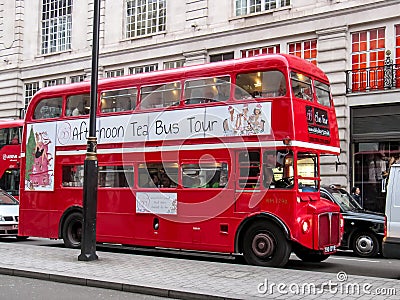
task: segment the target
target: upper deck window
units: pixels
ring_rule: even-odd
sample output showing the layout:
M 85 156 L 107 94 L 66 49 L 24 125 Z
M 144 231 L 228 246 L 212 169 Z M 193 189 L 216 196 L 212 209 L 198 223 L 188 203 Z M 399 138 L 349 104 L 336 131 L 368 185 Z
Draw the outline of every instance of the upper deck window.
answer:
M 68 97 L 67 100 L 66 112 L 66 116 L 74 116 L 85 115 L 89 114 L 90 106 L 90 95 L 88 94 L 81 94 L 77 95 L 73 95 Z
M 316 89 L 316 95 L 318 103 L 322 104 L 322 105 L 330 107 L 331 106 L 330 99 L 330 90 L 329 86 L 316 80 L 314 80 L 314 84 Z
M 294 72 L 291 72 L 291 80 L 293 95 L 298 98 L 312 101 L 313 100 L 313 96 L 311 83 L 311 79 L 303 74 Z
M 230 76 L 222 76 L 220 77 L 212 77 L 200 79 L 193 80 L 189 80 L 185 82 L 185 104 L 194 104 L 211 102 L 218 101 L 227 101 L 230 97 Z
M 101 93 L 101 112 L 116 112 L 132 110 L 136 109 L 137 89 L 135 88 L 128 89 L 124 89 L 108 91 Z
M 179 105 L 181 90 L 181 82 L 173 82 L 171 83 L 141 87 L 141 102 L 140 107 L 141 109 L 156 108 L 166 107 Z
M 244 99 L 254 97 L 254 98 L 265 97 L 277 97 L 286 95 L 286 81 L 283 73 L 279 71 L 266 71 L 262 72 L 257 72 L 241 74 L 238 74 L 236 78 L 236 84 L 235 99 Z
M 63 98 L 59 97 L 58 98 L 54 98 L 42 99 L 37 105 L 34 111 L 33 118 L 34 119 L 56 118 L 61 116 L 62 104 L 62 99 Z

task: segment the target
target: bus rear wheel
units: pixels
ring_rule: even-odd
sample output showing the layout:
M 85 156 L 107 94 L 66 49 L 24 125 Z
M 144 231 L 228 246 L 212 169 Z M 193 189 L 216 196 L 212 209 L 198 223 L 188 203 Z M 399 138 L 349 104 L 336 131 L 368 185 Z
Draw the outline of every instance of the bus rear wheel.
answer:
M 83 217 L 81 213 L 79 212 L 75 212 L 67 216 L 64 223 L 62 232 L 62 236 L 64 243 L 67 248 L 72 248 L 76 249 L 81 247 L 81 241 L 83 226 Z
M 248 264 L 270 267 L 282 267 L 287 264 L 291 253 L 291 243 L 286 238 L 281 229 L 276 225 L 272 223 L 262 223 L 258 222 L 251 225 L 245 233 L 243 249 L 243 254 L 245 259 Z

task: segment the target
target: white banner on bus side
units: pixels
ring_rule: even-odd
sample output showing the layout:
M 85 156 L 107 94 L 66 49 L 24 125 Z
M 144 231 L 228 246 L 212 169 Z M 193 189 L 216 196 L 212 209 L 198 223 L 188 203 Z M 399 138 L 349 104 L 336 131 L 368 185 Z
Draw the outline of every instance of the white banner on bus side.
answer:
M 177 215 L 177 193 L 148 192 L 136 192 L 136 213 L 143 213 L 162 214 Z
M 182 109 L 170 111 L 150 112 L 149 113 L 102 117 L 97 119 L 97 132 L 98 144 L 168 140 L 172 140 L 230 136 L 238 136 L 262 134 L 271 134 L 271 102 L 255 103 L 188 109 Z M 57 121 L 57 146 L 85 145 L 89 129 L 89 123 L 88 119 Z

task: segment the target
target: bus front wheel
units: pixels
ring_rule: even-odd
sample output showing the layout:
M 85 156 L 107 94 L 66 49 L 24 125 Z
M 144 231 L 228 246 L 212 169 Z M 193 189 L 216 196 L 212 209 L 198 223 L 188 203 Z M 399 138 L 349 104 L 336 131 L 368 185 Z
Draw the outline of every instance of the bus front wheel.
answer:
M 74 248 L 76 249 L 81 247 L 81 242 L 83 221 L 83 217 L 81 213 L 79 212 L 75 212 L 71 214 L 65 219 L 62 232 L 62 236 L 65 246 L 68 248 Z
M 291 243 L 286 238 L 281 229 L 276 225 L 272 223 L 253 223 L 245 233 L 243 249 L 243 254 L 245 259 L 248 264 L 270 267 L 282 267 L 287 264 L 291 253 Z

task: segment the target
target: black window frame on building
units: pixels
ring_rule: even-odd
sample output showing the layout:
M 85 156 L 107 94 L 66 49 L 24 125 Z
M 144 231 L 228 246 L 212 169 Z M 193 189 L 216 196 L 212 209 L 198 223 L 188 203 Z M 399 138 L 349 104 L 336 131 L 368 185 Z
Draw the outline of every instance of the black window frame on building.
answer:
M 233 51 L 231 52 L 222 53 L 218 54 L 214 54 L 209 56 L 210 62 L 216 62 L 228 60 L 234 59 L 234 53 Z

